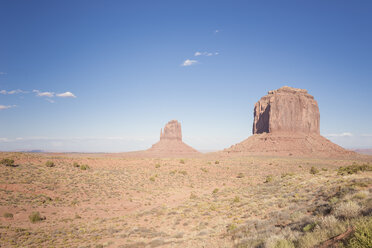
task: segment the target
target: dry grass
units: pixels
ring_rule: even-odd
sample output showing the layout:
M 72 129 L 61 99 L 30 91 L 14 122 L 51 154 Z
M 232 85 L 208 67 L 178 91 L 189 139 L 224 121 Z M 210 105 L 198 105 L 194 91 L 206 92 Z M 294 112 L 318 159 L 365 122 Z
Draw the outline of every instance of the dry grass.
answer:
M 345 176 L 336 174 L 338 167 L 351 165 L 353 161 L 339 160 L 267 157 L 220 157 L 213 155 L 195 158 L 142 158 L 131 158 L 118 155 L 45 154 L 1 153 L 0 158 L 11 158 L 18 167 L 0 166 L 0 242 L 3 247 L 94 247 L 98 245 L 102 247 L 247 247 L 310 247 L 344 231 L 348 225 L 364 219 L 372 202 L 370 191 L 372 183 L 371 172 L 367 170 Z M 30 222 L 29 216 L 38 211 L 41 221 Z M 309 173 L 312 166 L 326 169 L 314 174 Z M 50 160 L 55 166 L 51 168 L 44 166 Z M 5 213 L 11 213 L 13 218 L 5 217 Z M 81 169 L 84 164 L 87 170 Z

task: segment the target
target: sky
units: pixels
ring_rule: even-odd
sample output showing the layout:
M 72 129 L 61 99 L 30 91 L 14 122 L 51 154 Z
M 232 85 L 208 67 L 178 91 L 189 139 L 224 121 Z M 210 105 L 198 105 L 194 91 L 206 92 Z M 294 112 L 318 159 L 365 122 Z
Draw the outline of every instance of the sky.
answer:
M 198 150 L 207 151 L 224 149 L 245 139 L 252 135 L 253 111 L 254 104 L 269 91 L 286 85 L 307 90 L 319 103 L 321 134 L 345 148 L 372 148 L 372 1 L 313 0 L 249 1 L 100 1 L 0 0 L 0 151 L 37 150 L 67 152 L 119 152 L 146 149 L 159 140 L 160 129 L 170 120 L 176 119 L 182 123 L 183 141 Z

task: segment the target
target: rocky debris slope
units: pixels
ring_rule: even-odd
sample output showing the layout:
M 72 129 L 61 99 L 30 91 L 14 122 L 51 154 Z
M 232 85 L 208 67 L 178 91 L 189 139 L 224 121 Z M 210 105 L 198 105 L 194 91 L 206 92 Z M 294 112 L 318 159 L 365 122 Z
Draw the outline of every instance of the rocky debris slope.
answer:
M 254 112 L 253 135 L 244 141 L 224 150 L 225 153 L 243 153 L 263 155 L 326 156 L 345 156 L 354 155 L 355 153 L 347 150 L 337 145 L 320 135 L 320 117 L 318 105 L 313 96 L 309 95 L 306 90 L 285 86 L 277 90 L 270 91 L 255 104 Z
M 156 155 L 166 156 L 183 155 L 195 154 L 199 153 L 199 152 L 186 144 L 182 141 L 182 137 L 181 124 L 176 120 L 172 120 L 167 123 L 160 133 L 160 141 L 155 144 L 149 149 L 145 153 Z

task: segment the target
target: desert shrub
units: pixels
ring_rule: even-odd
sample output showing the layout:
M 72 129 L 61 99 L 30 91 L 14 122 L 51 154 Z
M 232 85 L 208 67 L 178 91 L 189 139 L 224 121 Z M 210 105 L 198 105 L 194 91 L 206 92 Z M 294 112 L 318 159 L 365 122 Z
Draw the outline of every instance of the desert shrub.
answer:
M 14 160 L 12 159 L 5 158 L 1 160 L 0 163 L 1 164 L 5 166 L 14 167 L 16 167 L 15 163 L 14 165 Z
M 46 219 L 46 218 L 41 216 L 39 212 L 34 212 L 29 216 L 29 221 L 30 219 L 31 223 L 35 223 Z
M 54 167 L 55 166 L 54 162 L 50 161 L 48 161 L 44 164 L 48 167 Z
M 90 168 L 88 165 L 84 164 L 80 166 L 81 171 L 82 170 L 86 170 Z
M 215 161 L 215 164 L 219 164 L 220 162 L 219 161 Z
M 3 215 L 3 217 L 8 218 L 13 218 L 13 214 L 11 213 L 5 212 Z
M 349 166 L 343 167 L 338 168 L 337 173 L 339 175 L 349 175 L 357 173 L 360 171 L 361 172 L 368 171 L 372 171 L 372 165 L 367 164 L 359 165 L 355 163 L 353 163 L 353 164 Z
M 74 165 L 72 166 L 77 168 L 81 166 L 76 162 L 74 162 L 73 164 Z
M 333 215 L 327 215 L 329 216 L 324 216 L 320 217 L 319 222 L 319 227 L 321 228 L 328 229 L 332 229 L 334 226 L 338 221 Z
M 305 232 L 309 232 L 313 230 L 315 228 L 316 224 L 314 223 L 310 223 L 308 224 L 303 227 L 303 231 Z
M 354 194 L 352 198 L 354 199 L 361 200 L 366 199 L 369 193 L 368 191 L 359 191 L 361 192 L 356 192 L 358 193 Z
M 201 168 L 202 171 L 206 173 L 209 171 L 205 168 Z
M 265 243 L 264 247 L 267 248 L 293 248 L 295 247 L 293 243 L 291 241 L 287 240 L 281 235 L 276 235 L 272 236 L 265 241 Z
M 218 193 L 219 189 L 217 188 L 215 188 L 212 193 L 214 194 Z
M 185 171 L 179 171 L 179 173 L 185 176 L 186 174 L 187 176 L 187 172 Z
M 319 173 L 319 171 L 316 167 L 312 166 L 310 170 L 310 174 L 316 175 L 315 174 Z
M 293 243 L 290 241 L 283 239 L 279 240 L 278 240 L 275 245 L 274 248 L 293 248 L 295 247 Z
M 190 199 L 197 199 L 197 195 L 193 192 L 191 192 L 190 197 Z
M 185 164 L 185 162 L 182 158 L 180 161 L 181 164 Z
M 151 176 L 149 180 L 153 182 L 155 181 L 155 177 L 153 175 L 152 178 Z
M 341 218 L 346 218 L 346 219 L 355 217 L 359 214 L 361 210 L 360 206 L 356 203 L 352 201 L 347 201 L 349 202 L 343 202 L 337 205 L 333 210 L 334 215 Z
M 347 247 L 353 248 L 372 247 L 372 217 L 368 217 L 370 218 L 359 220 L 355 225 L 355 231 L 352 236 L 348 241 L 348 245 Z
M 237 178 L 243 178 L 244 176 L 244 174 L 243 173 L 239 173 L 237 176 Z
M 294 176 L 295 174 L 291 172 L 286 172 L 288 173 L 283 173 L 281 174 L 281 178 L 284 178 L 290 176 Z
M 160 164 L 156 164 L 155 167 L 156 168 L 160 168 Z
M 233 203 L 239 203 L 241 199 L 240 198 L 239 196 L 235 196 L 234 200 L 233 198 Z
M 265 180 L 265 183 L 268 183 L 272 181 L 273 180 L 273 176 L 272 175 L 268 175 Z
M 227 228 L 227 232 L 231 232 L 237 229 L 237 228 L 236 224 L 232 223 L 228 225 Z

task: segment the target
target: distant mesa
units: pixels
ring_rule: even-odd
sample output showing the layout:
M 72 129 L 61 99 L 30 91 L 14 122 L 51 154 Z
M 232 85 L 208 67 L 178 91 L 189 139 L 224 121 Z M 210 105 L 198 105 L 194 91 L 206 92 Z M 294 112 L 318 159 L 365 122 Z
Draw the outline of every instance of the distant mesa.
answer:
M 307 90 L 285 86 L 280 89 L 269 91 L 268 95 L 264 96 L 255 104 L 254 109 L 253 135 L 244 141 L 224 150 L 224 152 L 231 153 L 243 153 L 269 155 L 320 156 L 336 156 L 351 155 L 356 153 L 347 150 L 337 145 L 320 135 L 320 115 L 318 105 L 314 97 L 308 94 Z
M 160 141 L 153 145 L 150 149 L 146 150 L 146 152 L 156 155 L 168 156 L 179 155 L 187 155 L 198 154 L 199 152 L 193 148 L 189 146 L 182 141 L 182 137 L 181 124 L 176 120 L 171 120 L 165 125 L 164 129 L 161 129 L 160 134 Z

